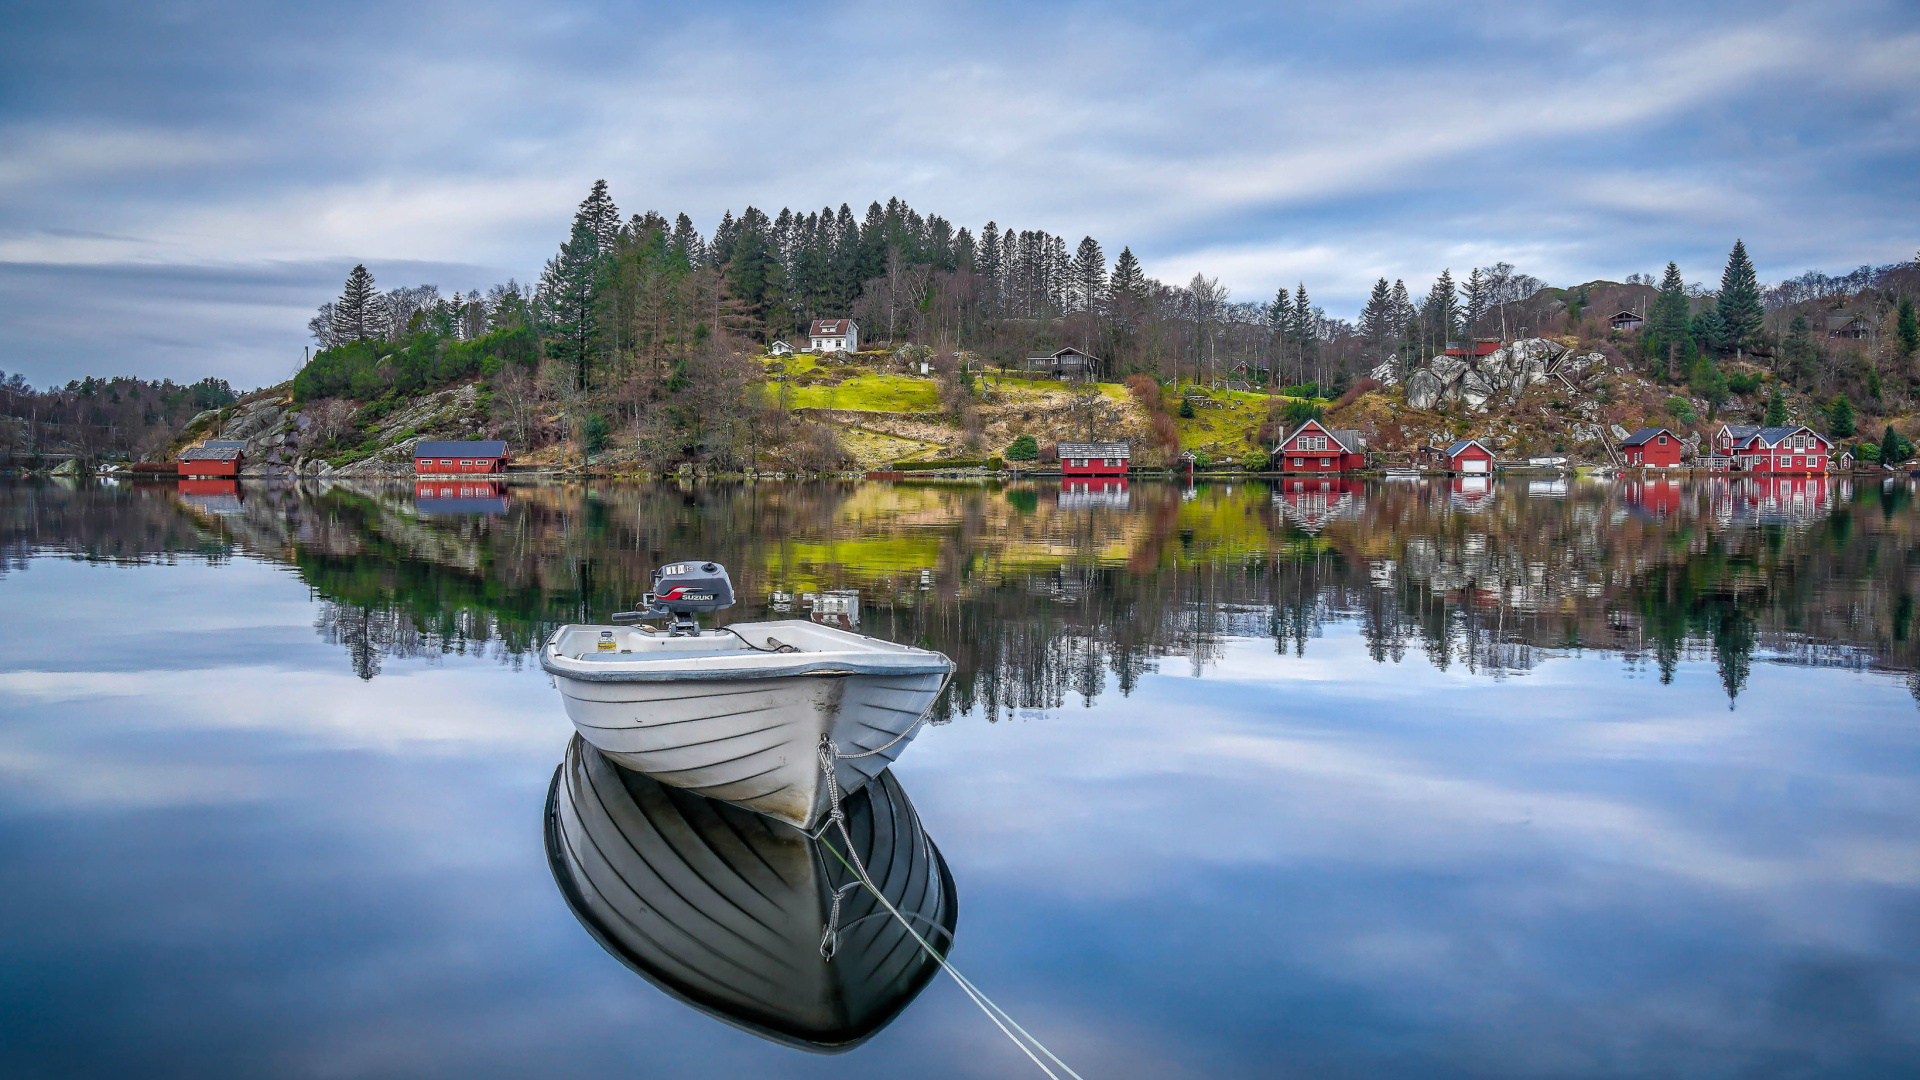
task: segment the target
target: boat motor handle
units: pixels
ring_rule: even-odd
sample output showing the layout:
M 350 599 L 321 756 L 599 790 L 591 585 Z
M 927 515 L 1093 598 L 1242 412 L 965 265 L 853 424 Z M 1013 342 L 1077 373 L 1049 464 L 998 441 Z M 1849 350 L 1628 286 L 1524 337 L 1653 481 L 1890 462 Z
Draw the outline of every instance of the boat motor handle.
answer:
M 613 612 L 609 617 L 610 622 L 617 624 L 625 624 L 638 622 L 647 617 L 646 613 L 641 611 Z

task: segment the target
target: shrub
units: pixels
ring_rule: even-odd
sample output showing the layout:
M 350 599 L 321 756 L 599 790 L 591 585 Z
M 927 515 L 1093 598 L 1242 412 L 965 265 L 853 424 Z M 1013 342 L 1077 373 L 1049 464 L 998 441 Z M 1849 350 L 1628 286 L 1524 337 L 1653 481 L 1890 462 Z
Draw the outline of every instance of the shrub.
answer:
M 990 471 L 998 472 L 1003 470 L 1005 466 L 1003 459 L 999 456 L 990 456 L 986 462 L 986 468 Z
M 934 471 L 980 467 L 984 463 L 978 459 L 948 459 L 944 460 L 926 460 L 893 462 L 891 470 L 904 472 L 917 471 Z
M 1349 388 L 1332 406 L 1332 411 L 1337 411 L 1346 407 L 1367 392 L 1381 388 L 1384 384 L 1369 377 L 1360 380 Z
M 1213 460 L 1210 454 L 1203 450 L 1201 451 L 1196 451 L 1194 455 L 1194 465 L 1196 469 L 1206 469 L 1212 466 Z
M 1296 428 L 1310 420 L 1320 420 L 1323 415 L 1322 407 L 1309 400 L 1302 399 L 1289 401 L 1285 407 L 1284 414 L 1289 430 Z
M 1005 459 L 1012 461 L 1030 461 L 1037 460 L 1039 456 L 1039 448 L 1037 442 L 1031 434 L 1022 434 L 1015 439 L 1005 452 Z
M 1178 412 L 1179 416 L 1184 419 L 1194 419 L 1196 414 L 1191 398 L 1183 397 Z
M 1758 389 L 1762 381 L 1761 373 L 1734 373 L 1727 376 L 1727 387 L 1732 393 L 1743 394 L 1752 393 Z
M 1697 415 L 1690 402 L 1682 397 L 1674 396 L 1666 400 L 1665 408 L 1669 415 L 1686 424 L 1693 424 L 1697 419 Z

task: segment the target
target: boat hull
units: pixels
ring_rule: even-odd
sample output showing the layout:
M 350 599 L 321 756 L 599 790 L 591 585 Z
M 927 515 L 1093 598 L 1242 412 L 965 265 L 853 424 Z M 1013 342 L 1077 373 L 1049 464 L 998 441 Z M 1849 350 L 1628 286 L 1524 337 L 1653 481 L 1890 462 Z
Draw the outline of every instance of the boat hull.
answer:
M 707 797 L 720 799 L 811 831 L 829 814 L 829 801 L 818 757 L 821 734 L 830 735 L 839 755 L 835 774 L 844 795 L 858 791 L 896 759 L 918 732 L 916 726 L 944 685 L 945 672 L 886 674 L 816 674 L 745 679 L 674 682 L 585 681 L 555 674 L 567 714 L 582 738 L 622 766 Z
M 830 961 L 819 951 L 835 891 L 854 881 L 838 829 L 817 840 L 730 805 L 701 798 L 620 768 L 580 738 L 574 738 L 548 792 L 545 834 L 550 868 L 570 908 L 603 948 L 663 991 L 731 1025 L 780 1043 L 819 1052 L 839 1052 L 859 1045 L 897 1016 L 936 973 L 939 964 L 861 887 L 846 892 L 840 909 L 838 948 Z M 950 949 L 957 918 L 957 898 L 951 873 L 890 772 L 844 804 L 853 847 L 878 889 L 942 955 Z

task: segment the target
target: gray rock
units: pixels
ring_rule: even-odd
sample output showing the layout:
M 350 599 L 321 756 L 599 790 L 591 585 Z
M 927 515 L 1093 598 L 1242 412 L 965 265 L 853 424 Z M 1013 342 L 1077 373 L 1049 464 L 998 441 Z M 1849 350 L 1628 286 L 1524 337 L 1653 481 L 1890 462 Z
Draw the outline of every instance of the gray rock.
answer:
M 1621 426 L 1614 423 L 1609 429 L 1612 436 L 1616 442 L 1624 440 L 1629 437 L 1631 433 Z
M 1498 391 L 1498 384 L 1493 377 L 1476 370 L 1469 370 L 1461 376 L 1458 393 L 1459 398 L 1475 411 L 1484 411 L 1488 400 Z
M 1399 381 L 1396 370 L 1397 364 L 1397 356 L 1392 356 L 1378 365 L 1369 373 L 1369 377 L 1387 386 L 1397 385 Z
M 1436 407 L 1445 388 L 1439 377 L 1430 370 L 1423 369 L 1413 373 L 1407 380 L 1407 405 L 1411 408 L 1424 410 Z

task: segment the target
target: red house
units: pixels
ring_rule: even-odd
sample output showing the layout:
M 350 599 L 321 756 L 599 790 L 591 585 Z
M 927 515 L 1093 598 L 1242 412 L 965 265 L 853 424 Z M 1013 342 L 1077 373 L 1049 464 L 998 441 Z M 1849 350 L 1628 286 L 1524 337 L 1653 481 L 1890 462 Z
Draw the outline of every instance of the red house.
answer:
M 227 440 L 210 440 L 199 446 L 183 451 L 176 467 L 182 477 L 237 477 L 241 466 L 243 442 Z
M 1627 438 L 1621 445 L 1625 463 L 1630 467 L 1675 468 L 1681 464 L 1681 440 L 1669 430 L 1663 427 L 1639 429 Z
M 1490 339 L 1482 338 L 1471 342 L 1451 341 L 1446 342 L 1445 353 L 1450 356 L 1463 357 L 1478 357 L 1488 355 L 1502 347 L 1500 339 L 1494 338 Z
M 1476 439 L 1458 440 L 1450 445 L 1446 453 L 1449 472 L 1465 475 L 1486 475 L 1492 472 L 1495 458 L 1492 451 Z
M 1765 473 L 1824 474 L 1831 459 L 1832 445 L 1827 438 L 1804 426 L 1781 426 L 1755 428 L 1751 434 L 1734 444 L 1732 453 L 1736 467 L 1746 471 Z
M 1125 442 L 1102 442 L 1096 443 L 1058 442 L 1057 449 L 1064 477 L 1126 477 L 1130 462 L 1130 445 Z
M 1365 468 L 1365 445 L 1357 429 L 1328 430 L 1318 420 L 1309 420 L 1281 441 L 1275 455 L 1278 471 L 1286 472 L 1307 471 L 1353 471 Z
M 414 449 L 416 474 L 423 475 L 484 473 L 496 474 L 505 473 L 508 457 L 505 441 L 496 440 L 483 441 L 420 441 Z

